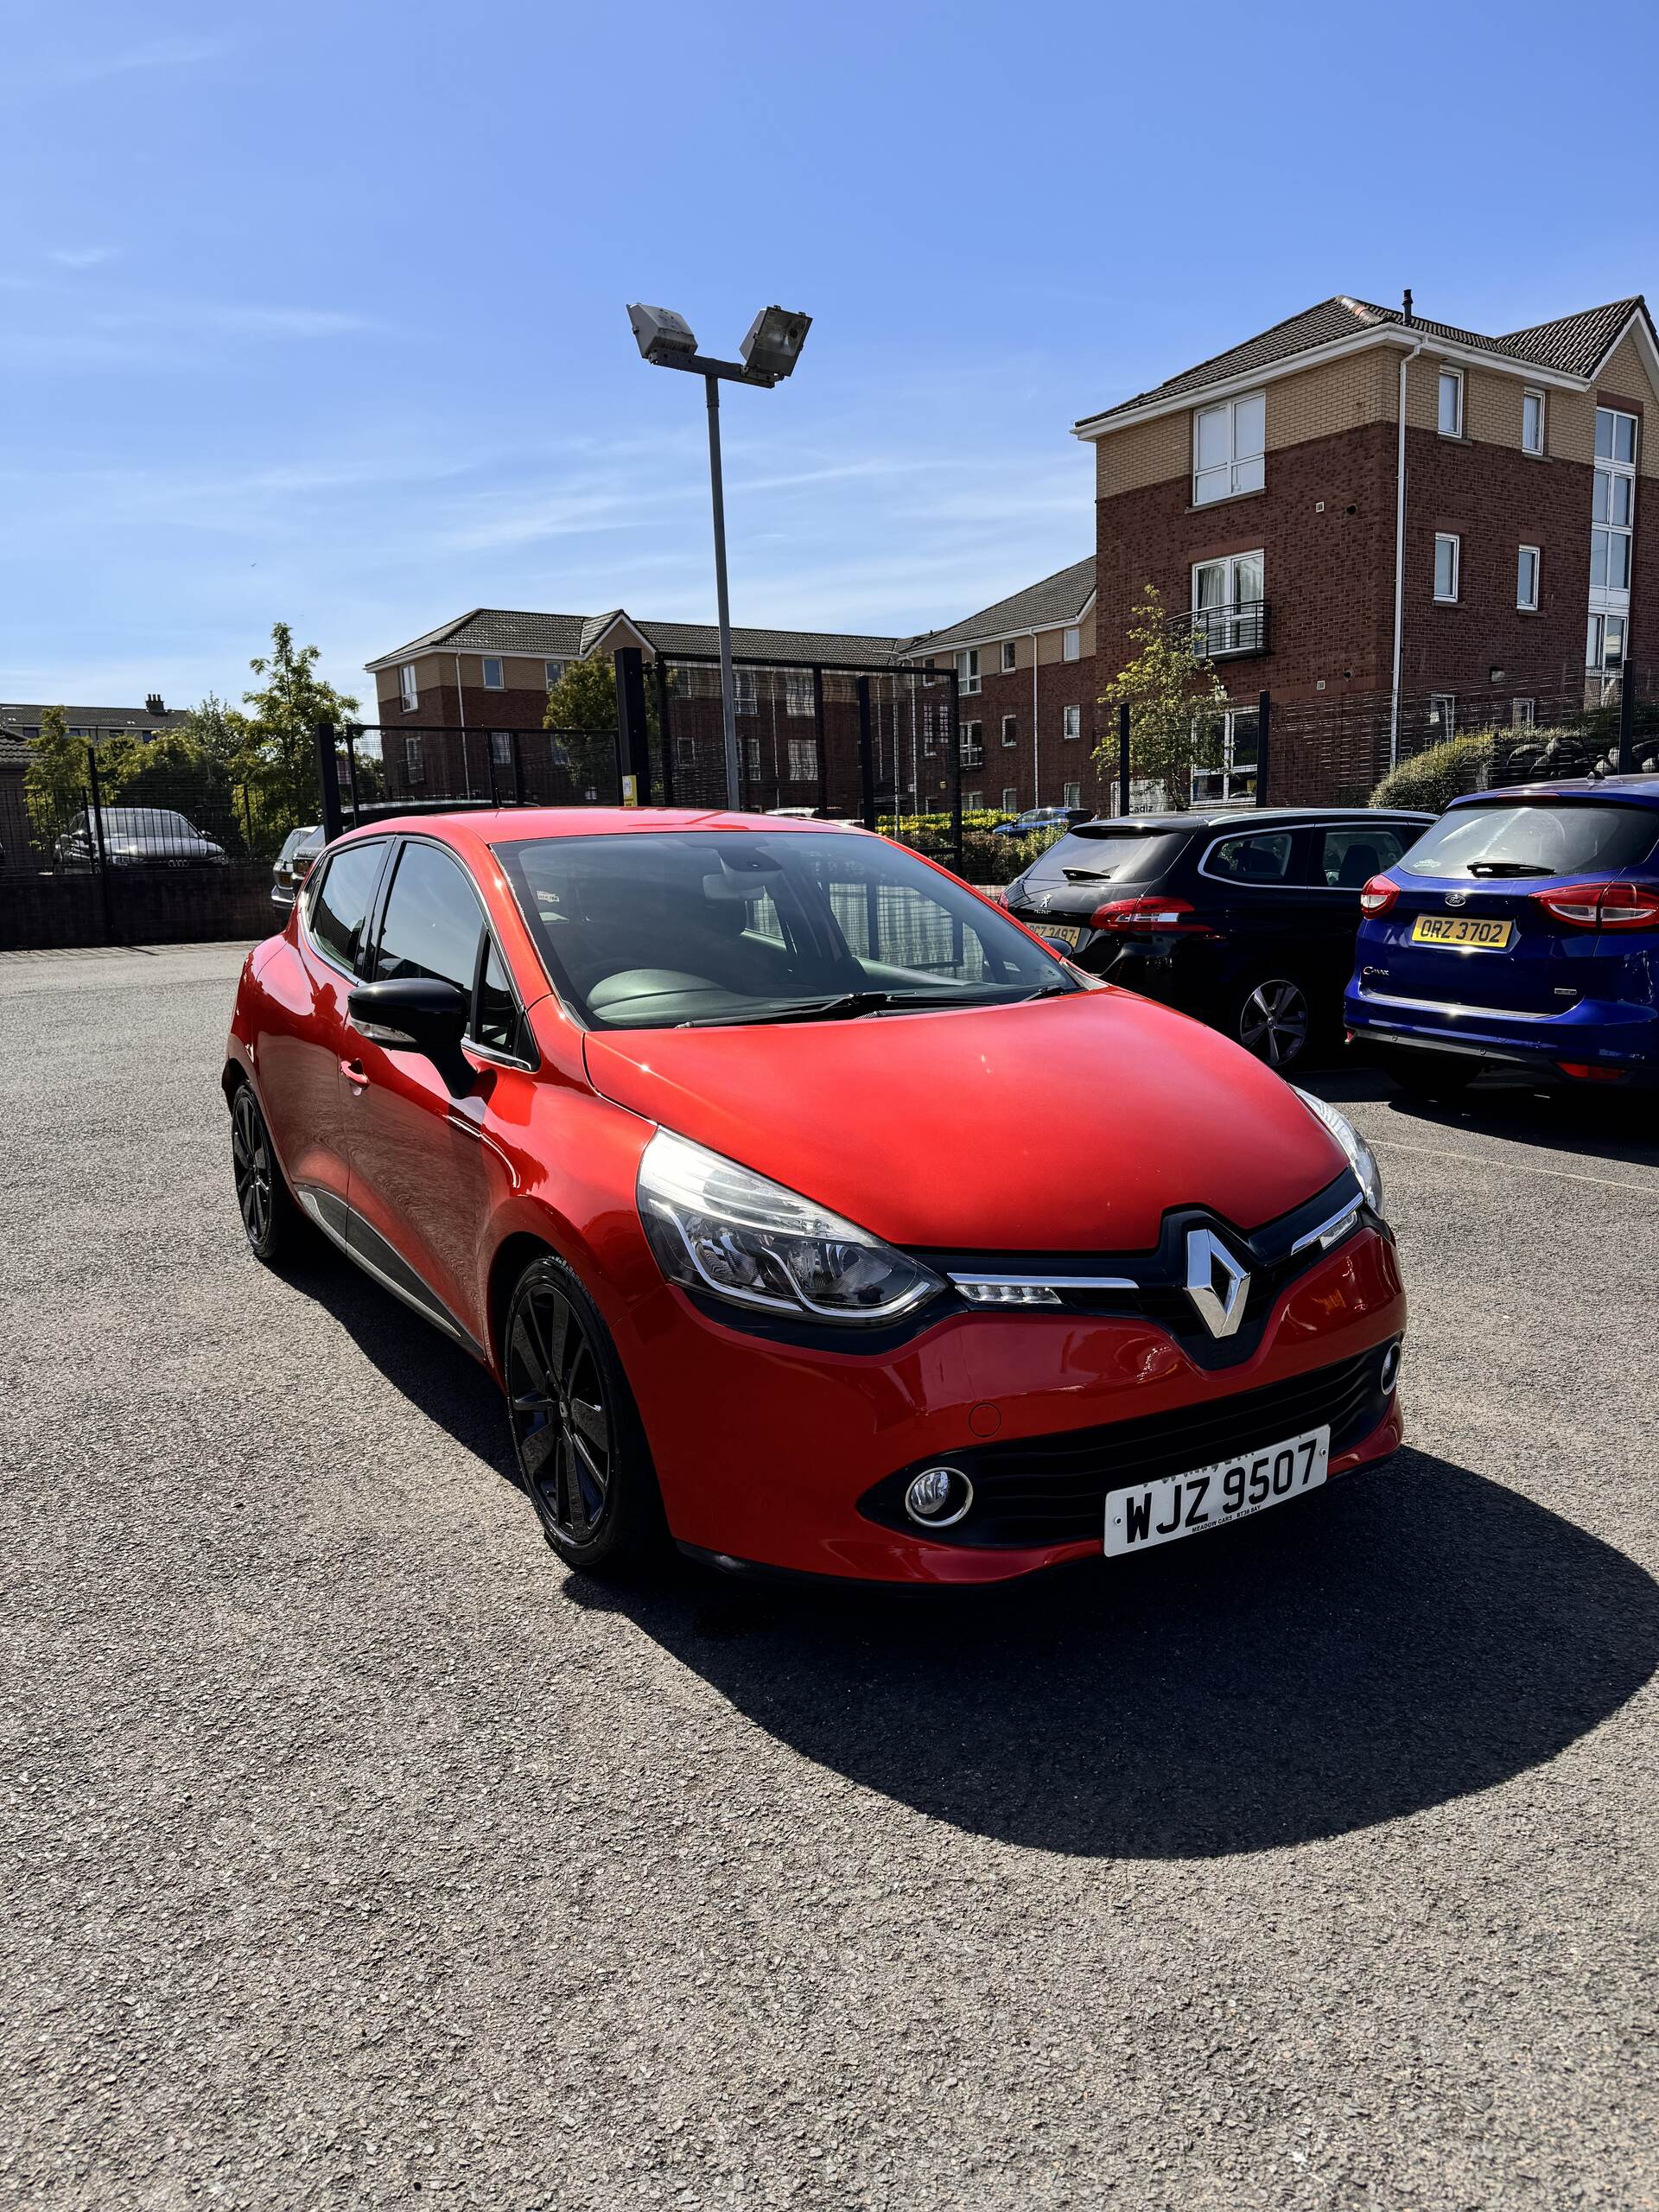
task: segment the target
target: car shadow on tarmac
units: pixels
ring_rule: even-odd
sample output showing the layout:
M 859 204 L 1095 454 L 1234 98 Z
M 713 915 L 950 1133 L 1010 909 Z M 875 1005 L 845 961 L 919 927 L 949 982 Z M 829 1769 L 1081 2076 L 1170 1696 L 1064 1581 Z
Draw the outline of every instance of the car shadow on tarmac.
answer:
M 965 1831 L 1077 1855 L 1186 1859 L 1262 1849 L 1339 1834 L 1487 1788 L 1550 1758 L 1619 1708 L 1659 1664 L 1659 1585 L 1620 1552 L 1500 1483 L 1409 1449 L 1384 1468 L 1357 1473 L 1288 1508 L 1128 1561 L 1098 1562 L 973 1592 L 737 1580 L 677 1564 L 639 1583 L 609 1586 L 563 1573 L 548 1553 L 547 1600 L 621 1613 L 768 1733 L 825 1768 Z M 292 1275 L 416 1407 L 509 1483 L 516 1482 L 499 1396 L 477 1365 L 341 1261 L 321 1254 Z
M 1374 1104 L 1382 1106 L 1404 1135 L 1414 1128 L 1497 1137 L 1578 1159 L 1659 1167 L 1659 1094 L 1540 1087 L 1522 1075 L 1499 1071 L 1484 1075 L 1464 1093 L 1441 1103 L 1413 1098 L 1380 1071 L 1361 1068 L 1334 1068 L 1309 1072 L 1305 1086 L 1335 1105 Z

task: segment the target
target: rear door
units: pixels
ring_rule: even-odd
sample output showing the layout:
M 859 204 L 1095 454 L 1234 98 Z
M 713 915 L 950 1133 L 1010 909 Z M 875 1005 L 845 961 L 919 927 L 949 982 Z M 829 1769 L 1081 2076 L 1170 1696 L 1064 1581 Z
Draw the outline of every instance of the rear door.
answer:
M 1304 893 L 1298 901 L 1296 925 L 1306 954 L 1307 972 L 1319 985 L 1339 995 L 1353 969 L 1355 938 L 1359 921 L 1359 891 L 1370 878 L 1392 868 L 1417 832 L 1401 826 L 1347 816 L 1310 825 L 1300 852 L 1298 873 L 1305 877 Z

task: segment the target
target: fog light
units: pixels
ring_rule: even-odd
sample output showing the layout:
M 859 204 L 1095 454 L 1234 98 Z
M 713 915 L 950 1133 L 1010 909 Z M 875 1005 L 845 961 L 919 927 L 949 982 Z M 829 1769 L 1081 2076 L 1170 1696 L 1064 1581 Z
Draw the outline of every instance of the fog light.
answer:
M 1402 1344 L 1396 1339 L 1386 1348 L 1382 1359 L 1380 1373 L 1381 1386 L 1385 1395 L 1392 1392 L 1396 1383 L 1402 1358 Z
M 948 1527 L 960 1521 L 972 1507 L 973 1490 L 969 1478 L 959 1470 L 946 1465 L 926 1468 L 910 1481 L 905 1494 L 906 1510 L 913 1521 L 931 1528 Z

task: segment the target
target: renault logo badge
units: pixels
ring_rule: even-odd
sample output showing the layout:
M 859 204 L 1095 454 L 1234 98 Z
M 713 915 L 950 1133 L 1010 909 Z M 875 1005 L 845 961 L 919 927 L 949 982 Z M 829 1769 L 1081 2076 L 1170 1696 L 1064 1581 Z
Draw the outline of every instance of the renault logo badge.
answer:
M 1208 1228 L 1193 1228 L 1186 1234 L 1186 1292 L 1198 1314 L 1214 1338 L 1228 1338 L 1236 1332 L 1243 1318 L 1251 1279 L 1224 1245 Z

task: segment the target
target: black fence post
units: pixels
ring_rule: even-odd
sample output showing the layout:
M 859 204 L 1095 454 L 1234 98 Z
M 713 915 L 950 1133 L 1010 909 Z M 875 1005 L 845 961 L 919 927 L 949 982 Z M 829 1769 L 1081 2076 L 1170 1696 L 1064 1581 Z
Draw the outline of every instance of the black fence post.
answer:
M 1127 816 L 1131 810 L 1130 730 L 1130 706 L 1126 701 L 1120 703 L 1118 710 L 1118 779 L 1120 815 Z
M 362 734 L 363 725 L 347 723 L 344 732 L 348 784 L 354 826 L 360 818 L 361 809 L 355 750 L 355 739 Z
M 100 908 L 105 943 L 114 943 L 109 864 L 104 834 L 102 804 L 95 744 L 89 743 L 86 749 L 88 774 L 88 798 L 92 832 L 92 847 L 100 889 Z
M 325 843 L 331 842 L 341 835 L 343 827 L 334 728 L 328 722 L 321 722 L 315 727 L 315 740 L 319 783 L 321 815 Z
M 1636 766 L 1634 716 L 1636 684 L 1636 671 L 1627 658 L 1621 672 L 1618 754 L 1618 773 L 1626 774 L 1633 772 Z
M 963 734 L 960 711 L 959 675 L 954 666 L 949 673 L 949 697 L 951 728 L 950 757 L 952 766 L 950 793 L 952 869 L 960 876 L 963 869 L 963 853 L 962 810 Z
M 817 754 L 819 813 L 826 817 L 829 813 L 829 793 L 825 705 L 823 691 L 823 669 L 815 665 L 811 671 L 814 707 L 815 746 Z
M 861 821 L 866 830 L 874 831 L 877 822 L 873 752 L 870 679 L 868 675 L 860 675 L 856 681 Z
M 674 804 L 672 743 L 671 740 L 669 672 L 664 657 L 659 652 L 653 664 L 658 721 L 658 743 L 661 753 L 660 783 L 662 803 L 667 808 Z
M 1258 807 L 1268 805 L 1271 740 L 1271 692 L 1265 689 L 1259 693 L 1257 711 L 1258 715 L 1255 803 Z
M 650 760 L 641 648 L 626 646 L 616 650 L 613 658 L 621 802 L 625 805 L 650 803 Z
M 516 730 L 512 736 L 512 756 L 513 804 L 523 804 L 523 779 L 521 737 Z

